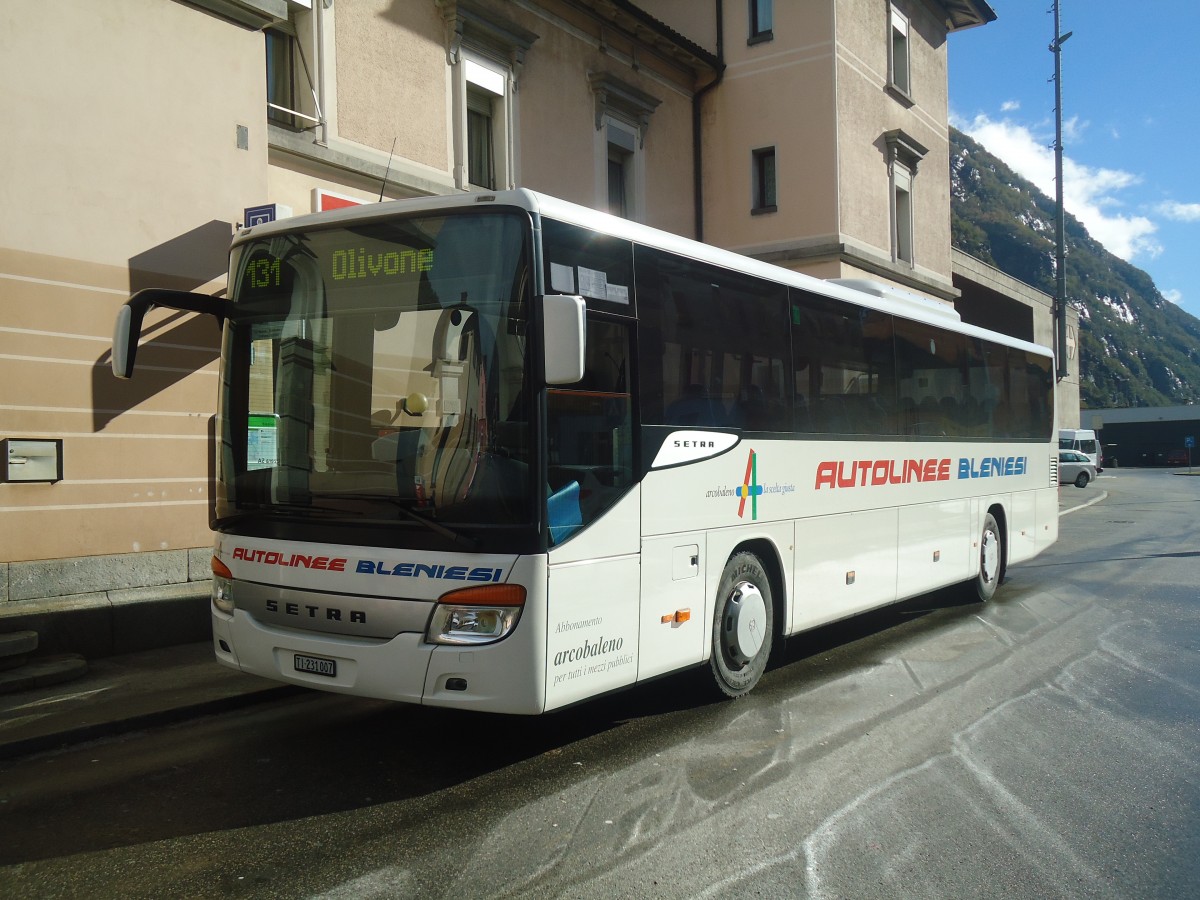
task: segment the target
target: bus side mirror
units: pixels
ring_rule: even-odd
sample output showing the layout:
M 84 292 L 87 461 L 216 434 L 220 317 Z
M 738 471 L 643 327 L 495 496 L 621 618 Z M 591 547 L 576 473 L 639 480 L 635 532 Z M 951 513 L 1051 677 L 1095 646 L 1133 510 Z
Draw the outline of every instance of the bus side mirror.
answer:
M 586 337 L 585 301 L 581 296 L 569 295 L 545 295 L 543 299 L 544 349 L 544 370 L 547 384 L 571 384 L 579 382 L 583 378 L 585 366 Z
M 111 365 L 114 376 L 124 379 L 132 377 L 138 343 L 145 314 L 150 308 L 157 306 L 212 315 L 216 318 L 219 327 L 229 314 L 230 308 L 226 301 L 218 297 L 168 289 L 146 289 L 136 293 L 119 310 L 115 321 L 112 346 Z
M 123 379 L 131 378 L 144 309 L 136 313 L 127 302 L 118 311 L 114 328 L 112 344 L 111 365 L 114 376 Z

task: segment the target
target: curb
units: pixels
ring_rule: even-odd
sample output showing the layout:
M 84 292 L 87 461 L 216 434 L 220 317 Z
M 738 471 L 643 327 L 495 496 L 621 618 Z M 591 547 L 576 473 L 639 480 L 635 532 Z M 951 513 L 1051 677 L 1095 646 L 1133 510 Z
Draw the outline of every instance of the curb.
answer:
M 10 601 L 0 604 L 0 632 L 33 631 L 39 635 L 39 647 L 42 652 L 79 654 L 89 659 L 118 655 L 170 645 L 210 640 L 211 633 L 209 582 L 189 582 L 182 584 L 123 589 L 61 597 Z
M 0 743 L 0 759 L 11 759 L 141 730 L 170 725 L 212 714 L 232 711 L 304 693 L 307 689 L 294 685 L 281 685 L 230 696 L 211 699 L 181 706 L 134 715 L 124 718 L 80 726 Z

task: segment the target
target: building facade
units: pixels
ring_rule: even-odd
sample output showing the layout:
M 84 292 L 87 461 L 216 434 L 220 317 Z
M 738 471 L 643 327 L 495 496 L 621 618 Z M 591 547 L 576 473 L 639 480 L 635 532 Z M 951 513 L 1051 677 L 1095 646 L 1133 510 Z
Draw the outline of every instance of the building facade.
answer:
M 136 379 L 117 382 L 108 369 L 113 316 L 130 292 L 150 285 L 222 294 L 229 237 L 244 222 L 383 199 L 524 186 L 826 278 L 872 278 L 953 303 L 961 295 L 950 247 L 947 48 L 954 31 L 996 18 L 983 0 L 197 0 L 112 0 L 102 5 L 51 0 L 7 5 L 0 15 L 0 70 L 8 87 L 0 105 L 17 132 L 2 151 L 7 218 L 0 225 L 0 438 L 9 440 L 11 471 L 25 464 L 11 448 L 59 455 L 53 479 L 0 482 L 0 602 L 205 580 L 219 336 L 210 321 L 164 312 L 147 320 Z

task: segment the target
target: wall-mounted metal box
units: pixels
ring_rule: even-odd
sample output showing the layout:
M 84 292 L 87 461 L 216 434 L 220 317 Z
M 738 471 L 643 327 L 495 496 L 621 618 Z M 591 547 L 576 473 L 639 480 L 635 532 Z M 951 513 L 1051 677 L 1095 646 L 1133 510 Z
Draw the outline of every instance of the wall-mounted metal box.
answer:
M 0 441 L 0 482 L 56 482 L 63 480 L 63 439 L 5 439 Z

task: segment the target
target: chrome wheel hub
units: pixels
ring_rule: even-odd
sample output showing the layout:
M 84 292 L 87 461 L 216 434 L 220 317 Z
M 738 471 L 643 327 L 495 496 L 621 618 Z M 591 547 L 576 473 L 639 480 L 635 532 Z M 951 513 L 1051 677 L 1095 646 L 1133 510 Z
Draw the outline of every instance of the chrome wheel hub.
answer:
M 1000 542 L 996 533 L 987 529 L 982 536 L 981 559 L 981 575 L 984 581 L 989 584 L 993 583 L 998 576 L 1000 560 Z
M 739 582 L 732 591 L 726 605 L 722 630 L 722 642 L 730 660 L 739 666 L 747 665 L 759 651 L 766 639 L 767 615 L 765 599 L 757 587 L 750 582 Z

